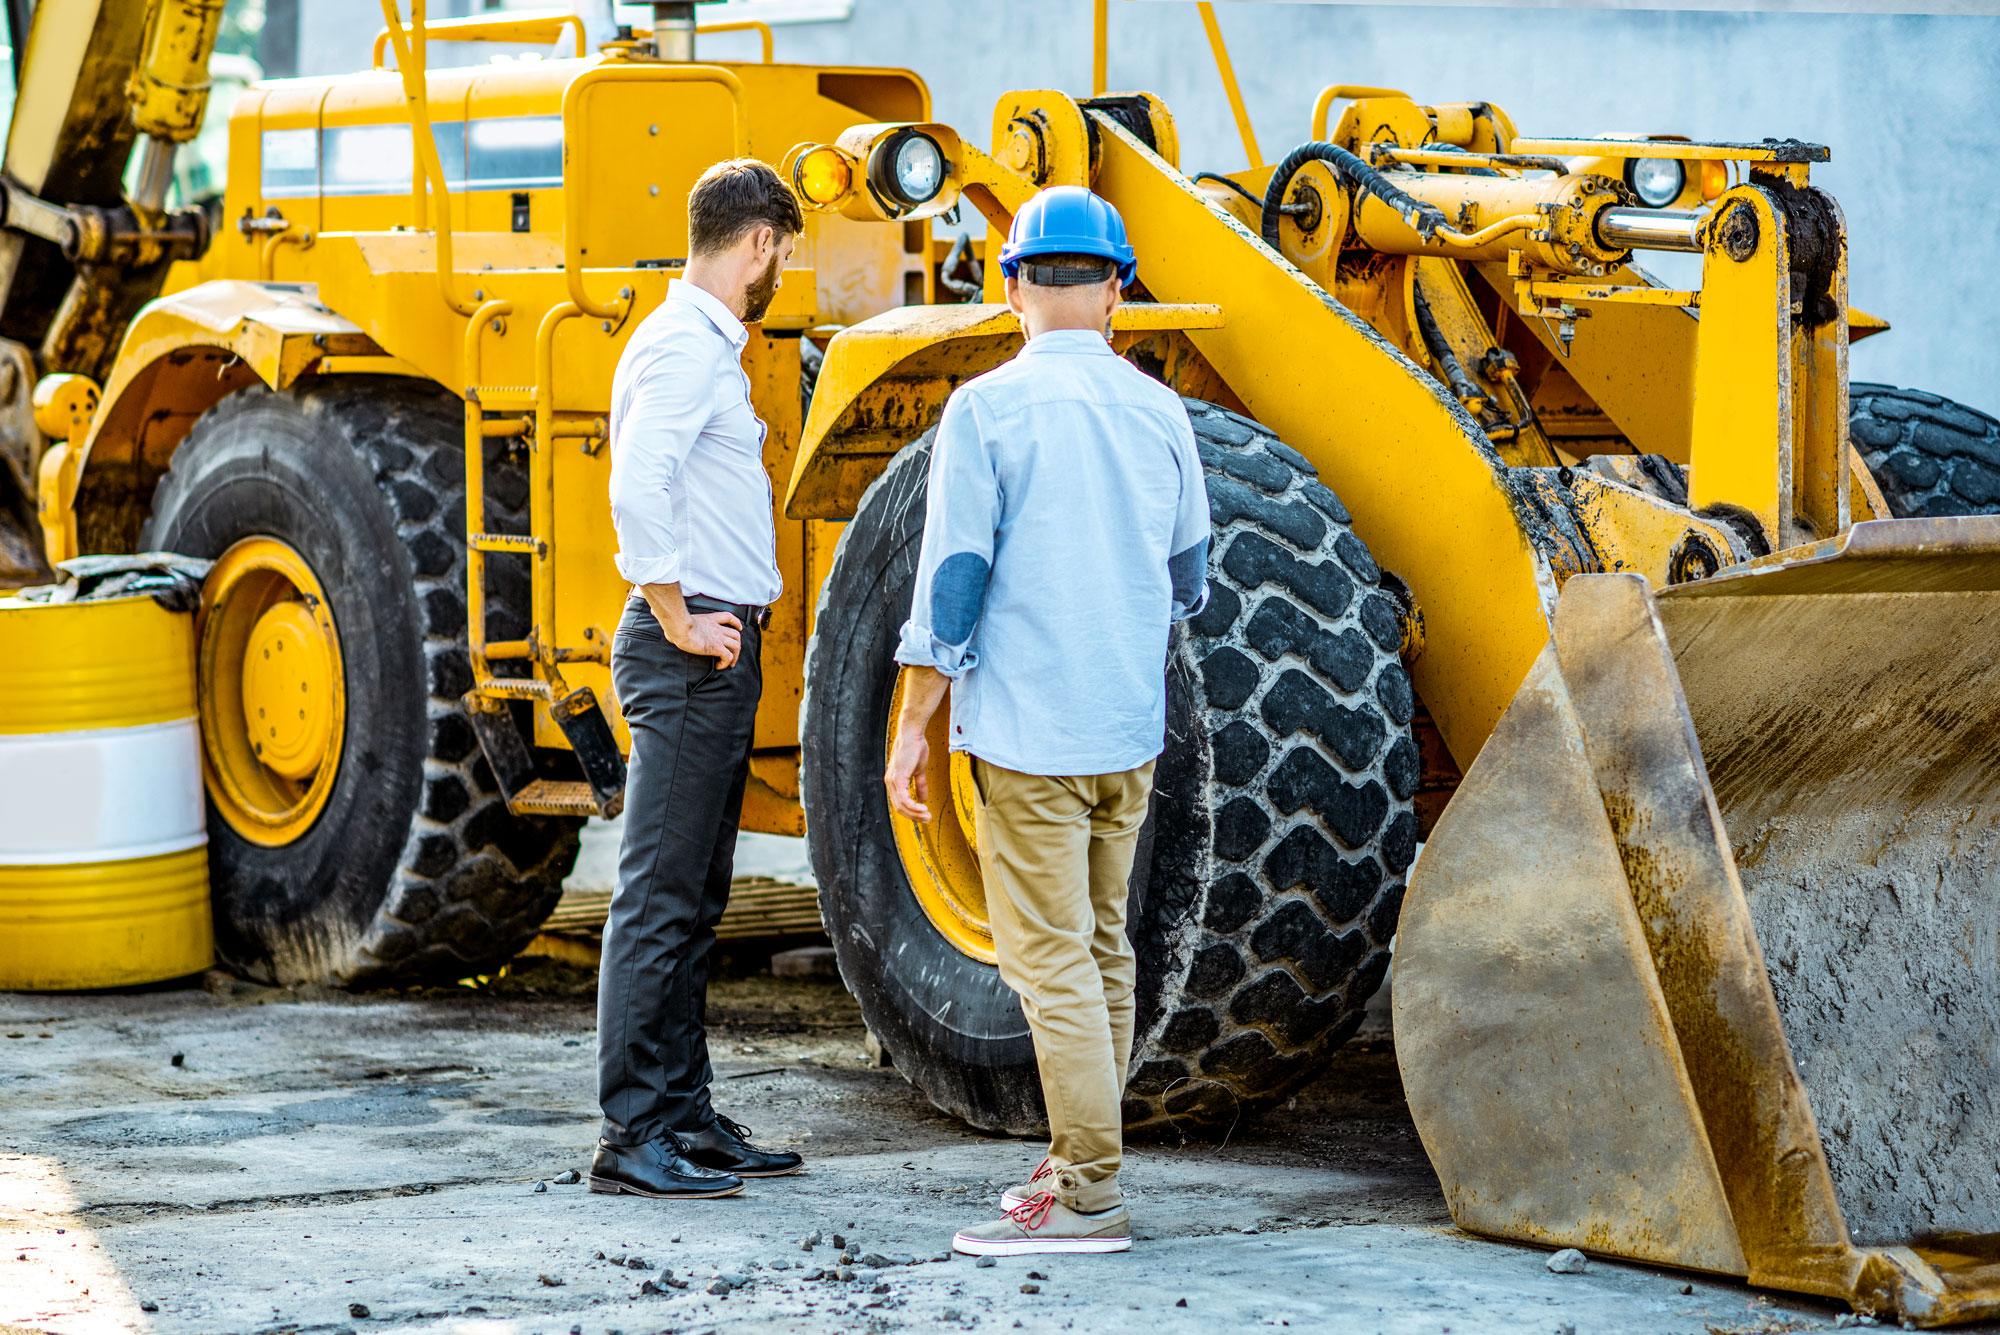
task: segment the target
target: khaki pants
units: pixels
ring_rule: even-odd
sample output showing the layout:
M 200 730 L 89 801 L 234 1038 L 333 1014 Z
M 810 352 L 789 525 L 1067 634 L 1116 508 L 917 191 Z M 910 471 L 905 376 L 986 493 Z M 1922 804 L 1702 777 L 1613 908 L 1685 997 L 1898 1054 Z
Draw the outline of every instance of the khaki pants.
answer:
M 1049 1157 L 1056 1172 L 1054 1193 L 1067 1207 L 1093 1213 L 1122 1203 L 1117 1177 L 1122 1159 L 1122 1098 L 1132 1042 L 1136 964 L 1125 930 L 1128 881 L 1151 790 L 1153 762 L 1129 771 L 1096 776 L 1049 777 L 1024 774 L 974 759 L 977 841 L 1001 977 L 1020 997 L 1033 1039 L 1051 1130 Z

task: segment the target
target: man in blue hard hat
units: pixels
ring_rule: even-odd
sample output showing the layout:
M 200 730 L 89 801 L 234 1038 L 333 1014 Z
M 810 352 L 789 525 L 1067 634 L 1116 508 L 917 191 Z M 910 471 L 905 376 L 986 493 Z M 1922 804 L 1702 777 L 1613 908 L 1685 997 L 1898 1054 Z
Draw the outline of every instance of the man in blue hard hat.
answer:
M 1001 977 L 1019 994 L 1031 1030 L 1051 1130 L 1048 1155 L 1027 1182 L 1003 1194 L 999 1219 L 957 1233 L 955 1248 L 971 1254 L 1126 1251 L 1131 1227 L 1117 1178 L 1122 1161 L 1121 1101 L 1132 1042 L 1135 960 L 1125 934 L 1127 885 L 1165 731 L 1164 669 L 1171 621 L 1194 614 L 1205 600 L 1209 511 L 1194 434 L 1178 395 L 1115 354 L 1108 343 L 1110 319 L 1136 265 L 1121 217 L 1109 203 L 1077 186 L 1044 189 L 1017 213 L 1000 256 L 1009 307 L 1021 318 L 1028 344 L 1011 362 L 963 385 L 949 398 L 932 449 L 925 529 L 912 608 L 895 657 L 905 666 L 904 701 L 885 778 L 894 811 L 928 821 L 925 727 L 950 686 L 952 750 L 971 754 L 978 850 Z

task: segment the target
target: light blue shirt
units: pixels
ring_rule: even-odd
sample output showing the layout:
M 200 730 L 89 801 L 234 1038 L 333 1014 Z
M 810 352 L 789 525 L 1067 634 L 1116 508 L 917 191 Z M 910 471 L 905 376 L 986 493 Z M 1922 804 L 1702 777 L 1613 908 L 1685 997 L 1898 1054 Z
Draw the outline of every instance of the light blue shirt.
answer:
M 897 662 L 935 668 L 952 679 L 950 745 L 1001 767 L 1037 775 L 1097 775 L 1129 770 L 1156 758 L 1164 747 L 1166 654 L 1170 622 L 1197 613 L 1205 600 L 1210 521 L 1202 467 L 1187 412 L 1176 394 L 1115 354 L 1100 334 L 1061 329 L 1036 336 L 1014 360 L 957 388 L 946 405 L 933 445 L 924 533 L 910 618 L 902 630 Z

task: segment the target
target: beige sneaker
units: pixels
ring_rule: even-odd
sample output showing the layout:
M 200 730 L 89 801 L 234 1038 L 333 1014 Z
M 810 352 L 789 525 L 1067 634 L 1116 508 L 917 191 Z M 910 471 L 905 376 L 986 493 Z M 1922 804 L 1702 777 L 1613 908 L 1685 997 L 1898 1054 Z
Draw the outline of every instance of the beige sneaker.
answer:
M 970 1255 L 1005 1255 L 1051 1253 L 1103 1253 L 1127 1251 L 1131 1245 L 1129 1213 L 1124 1204 L 1092 1215 L 1070 1210 L 1048 1192 L 1038 1192 L 991 1223 L 961 1231 L 953 1239 L 954 1250 Z
M 1026 1183 L 1006 1190 L 999 1199 L 1002 1211 L 1011 1211 L 1041 1191 L 1044 1180 L 1051 1177 L 1055 1170 L 1050 1159 L 1045 1156 Z

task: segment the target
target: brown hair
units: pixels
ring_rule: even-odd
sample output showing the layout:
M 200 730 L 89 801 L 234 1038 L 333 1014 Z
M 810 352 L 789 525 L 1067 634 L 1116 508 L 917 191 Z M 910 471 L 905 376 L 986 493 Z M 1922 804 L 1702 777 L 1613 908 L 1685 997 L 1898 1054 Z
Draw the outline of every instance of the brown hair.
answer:
M 749 157 L 718 162 L 703 172 L 688 196 L 689 255 L 711 254 L 733 246 L 747 233 L 761 225 L 769 225 L 779 235 L 795 235 L 803 230 L 802 210 L 791 191 L 775 170 L 763 162 Z

